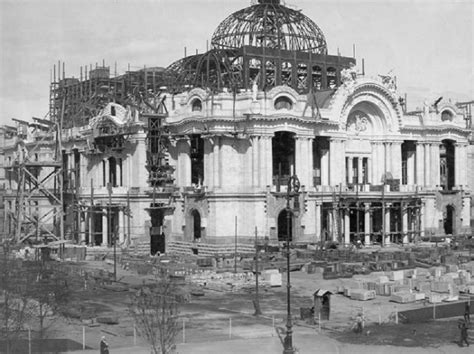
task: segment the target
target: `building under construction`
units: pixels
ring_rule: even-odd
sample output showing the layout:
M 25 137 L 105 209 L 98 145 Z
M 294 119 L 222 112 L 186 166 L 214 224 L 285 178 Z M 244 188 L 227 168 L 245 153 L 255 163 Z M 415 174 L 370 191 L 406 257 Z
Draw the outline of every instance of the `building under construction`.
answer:
M 472 187 L 473 157 L 471 102 L 455 103 L 445 100 L 426 103 L 420 112 L 407 112 L 406 99 L 397 92 L 396 76 L 365 77 L 363 66 L 357 71 L 355 58 L 328 54 L 325 36 L 319 27 L 301 12 L 282 5 L 279 0 L 260 0 L 255 4 L 234 13 L 222 21 L 212 36 L 211 49 L 204 53 L 184 57 L 165 68 L 155 67 L 117 74 L 104 64 L 81 68 L 77 78 L 66 76 L 64 63 L 55 64 L 51 79 L 49 115 L 44 119 L 34 118 L 32 123 L 15 119 L 14 125 L 3 127 L 5 168 L 5 234 L 19 242 L 40 238 L 67 239 L 92 246 L 149 244 L 151 253 L 165 252 L 171 248 L 197 252 L 206 247 L 217 252 L 231 245 L 253 242 L 255 234 L 273 243 L 289 239 L 299 244 L 331 241 L 348 244 L 358 241 L 367 244 L 410 243 L 432 236 L 472 234 Z M 301 188 L 289 198 L 288 179 L 296 174 Z

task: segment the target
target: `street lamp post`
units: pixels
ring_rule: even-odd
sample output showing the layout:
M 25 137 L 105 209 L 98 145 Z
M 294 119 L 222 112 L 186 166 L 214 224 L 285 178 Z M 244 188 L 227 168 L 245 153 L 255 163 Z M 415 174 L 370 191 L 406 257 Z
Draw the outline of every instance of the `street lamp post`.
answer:
M 293 348 L 292 337 L 292 325 L 291 312 L 290 291 L 291 287 L 290 278 L 290 234 L 291 230 L 290 228 L 292 213 L 291 215 L 291 211 L 290 201 L 293 196 L 295 199 L 295 211 L 297 208 L 298 198 L 300 183 L 296 175 L 294 175 L 289 178 L 287 188 L 287 203 L 286 207 L 287 215 L 287 240 L 286 244 L 287 268 L 287 325 L 286 323 L 287 331 L 286 336 L 284 340 L 284 349 L 283 354 L 295 354 L 295 349 Z

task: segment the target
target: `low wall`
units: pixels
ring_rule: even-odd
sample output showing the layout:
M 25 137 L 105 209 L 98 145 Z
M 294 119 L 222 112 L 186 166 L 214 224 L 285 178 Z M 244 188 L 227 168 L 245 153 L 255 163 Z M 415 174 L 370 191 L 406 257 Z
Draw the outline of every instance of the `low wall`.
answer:
M 463 318 L 465 309 L 465 301 L 460 301 L 454 303 L 432 304 L 426 306 L 422 308 L 402 311 L 399 312 L 399 317 L 404 321 L 411 323 L 424 322 L 435 319 L 449 318 L 454 317 L 459 317 Z M 471 302 L 470 313 L 474 315 L 474 297 L 471 297 Z

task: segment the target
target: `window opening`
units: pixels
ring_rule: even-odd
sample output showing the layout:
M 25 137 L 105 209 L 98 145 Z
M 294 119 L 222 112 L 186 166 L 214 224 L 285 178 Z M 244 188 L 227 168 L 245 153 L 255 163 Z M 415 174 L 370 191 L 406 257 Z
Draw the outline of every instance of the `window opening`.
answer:
M 191 160 L 191 183 L 196 186 L 202 186 L 204 179 L 204 140 L 198 135 L 192 135 L 191 138 L 190 156 Z
M 289 97 L 284 96 L 280 96 L 275 100 L 274 107 L 277 110 L 285 109 L 290 110 L 293 108 L 293 103 Z
M 286 185 L 291 174 L 294 174 L 295 146 L 294 134 L 289 132 L 276 132 L 274 137 L 272 139 L 273 170 L 273 185 L 276 185 L 278 191 L 281 185 Z
M 196 98 L 192 102 L 192 110 L 193 112 L 198 111 L 202 111 L 202 104 L 201 100 Z

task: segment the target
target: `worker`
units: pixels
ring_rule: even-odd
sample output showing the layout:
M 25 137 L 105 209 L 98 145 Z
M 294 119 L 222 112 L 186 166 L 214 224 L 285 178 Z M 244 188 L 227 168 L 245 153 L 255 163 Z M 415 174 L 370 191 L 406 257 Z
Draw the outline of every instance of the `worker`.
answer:
M 100 343 L 100 354 L 109 354 L 109 346 L 107 342 L 106 341 L 105 336 L 102 336 Z
M 464 322 L 462 323 L 461 323 L 459 327 L 460 327 L 461 335 L 460 342 L 460 346 L 463 347 L 464 342 L 466 343 L 469 348 L 468 335 L 467 330 L 467 326 L 465 322 Z
M 364 323 L 365 321 L 364 317 L 362 313 L 358 313 L 358 314 L 355 319 L 354 331 L 357 333 L 362 333 L 364 328 Z
M 464 320 L 467 325 L 468 324 L 470 323 L 470 301 L 468 301 L 465 303 Z

